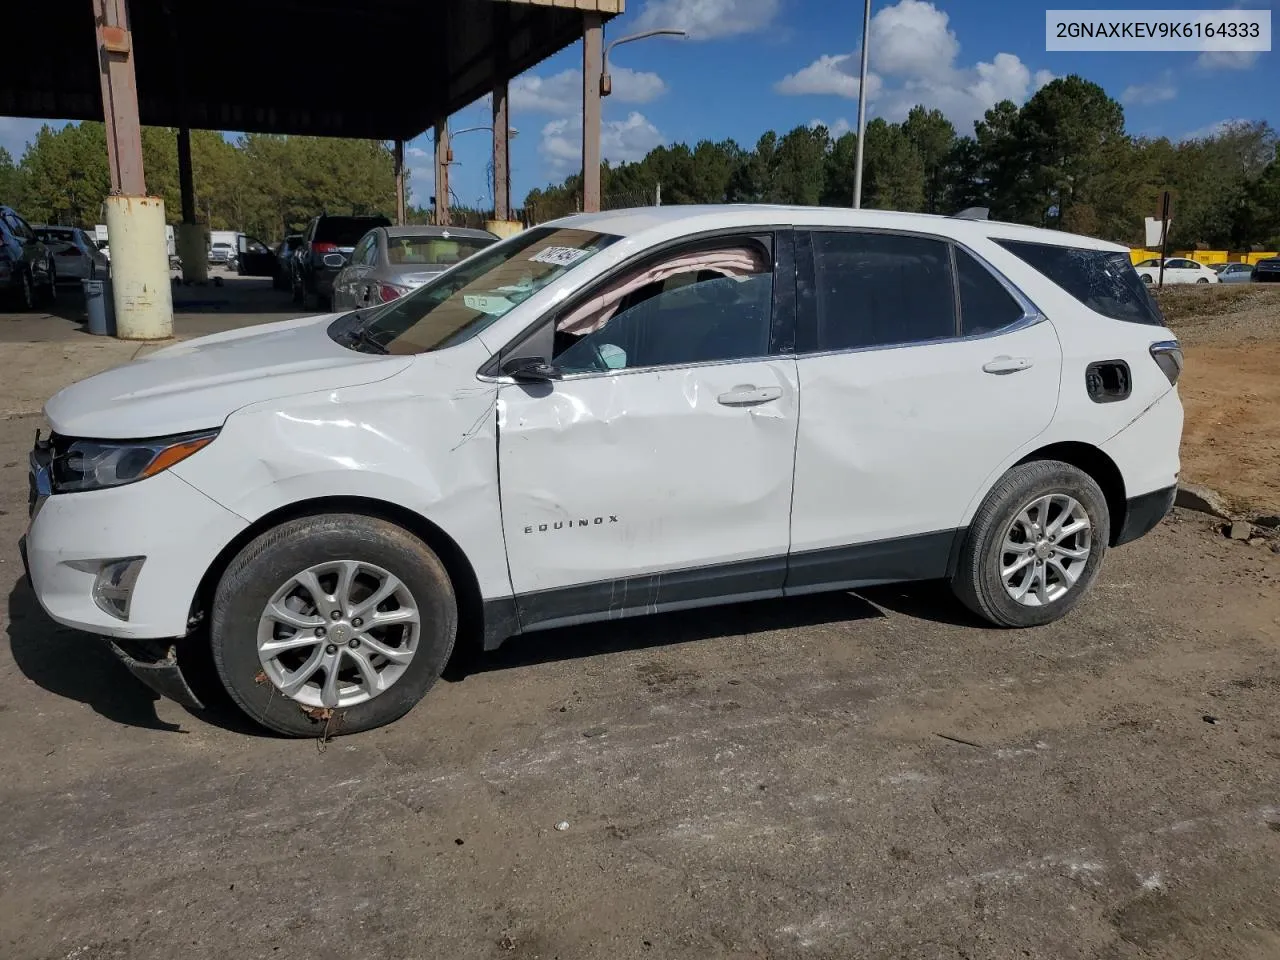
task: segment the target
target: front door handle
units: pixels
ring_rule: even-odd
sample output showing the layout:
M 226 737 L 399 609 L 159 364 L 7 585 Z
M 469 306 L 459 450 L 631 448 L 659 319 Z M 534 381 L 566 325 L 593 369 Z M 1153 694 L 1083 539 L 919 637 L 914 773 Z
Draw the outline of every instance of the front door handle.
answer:
M 752 406 L 778 399 L 782 396 L 782 389 L 778 387 L 756 387 L 752 385 L 737 385 L 730 391 L 719 395 L 717 399 L 720 404 L 728 406 Z
M 1022 371 L 1033 367 L 1033 362 L 1030 358 L 1001 356 L 993 359 L 984 364 L 982 368 L 984 372 L 995 374 L 1007 374 Z

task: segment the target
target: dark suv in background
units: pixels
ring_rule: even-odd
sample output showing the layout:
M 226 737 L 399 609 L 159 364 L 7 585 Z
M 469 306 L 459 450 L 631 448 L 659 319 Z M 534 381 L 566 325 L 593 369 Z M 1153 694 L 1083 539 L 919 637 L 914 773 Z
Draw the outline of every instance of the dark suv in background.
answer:
M 40 239 L 28 223 L 10 207 L 0 205 L 0 290 L 8 294 L 8 298 L 18 310 L 31 309 L 40 298 L 50 303 L 56 299 L 56 273 L 52 252 Z
M 370 229 L 392 225 L 390 220 L 382 216 L 340 216 L 323 214 L 312 219 L 305 230 L 294 263 L 292 289 L 294 301 L 302 304 L 309 309 L 329 309 L 332 302 L 333 281 L 341 268 L 341 264 L 325 264 L 325 257 L 334 254 L 341 254 L 344 262 L 348 259 L 356 244 Z

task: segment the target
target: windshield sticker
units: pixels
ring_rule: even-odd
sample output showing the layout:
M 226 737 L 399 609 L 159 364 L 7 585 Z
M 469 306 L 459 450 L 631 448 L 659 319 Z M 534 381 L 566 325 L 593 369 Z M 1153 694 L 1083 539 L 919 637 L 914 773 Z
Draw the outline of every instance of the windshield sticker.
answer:
M 529 258 L 530 261 L 550 264 L 558 266 L 567 266 L 588 255 L 588 251 L 567 247 L 549 246 L 544 248 Z

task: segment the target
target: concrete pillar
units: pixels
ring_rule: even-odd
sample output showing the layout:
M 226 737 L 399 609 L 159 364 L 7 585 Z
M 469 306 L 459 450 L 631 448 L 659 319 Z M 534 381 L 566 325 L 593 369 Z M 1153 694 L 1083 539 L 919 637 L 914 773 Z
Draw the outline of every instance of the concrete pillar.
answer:
M 601 100 L 600 93 L 600 79 L 603 68 L 602 47 L 602 21 L 599 13 L 589 12 L 583 14 L 584 35 L 583 54 L 583 212 L 599 212 L 601 196 L 600 177 Z
M 168 266 L 164 205 L 160 198 L 146 197 L 110 196 L 105 200 L 106 220 L 112 253 L 111 272 L 117 337 L 128 340 L 157 340 L 172 337 L 173 306 Z
M 435 220 L 437 225 L 446 226 L 450 224 L 449 211 L 449 189 L 448 166 L 452 158 L 448 130 L 447 120 L 435 123 Z
M 111 275 L 117 334 L 122 339 L 164 339 L 172 336 L 172 304 L 163 200 L 146 196 L 132 41 L 126 0 L 92 0 L 97 44 L 112 194 L 105 201 L 106 219 L 112 254 Z
M 505 78 L 494 87 L 492 95 L 493 163 L 494 216 L 496 221 L 506 221 L 510 219 L 509 128 L 508 83 Z
M 405 187 L 405 171 L 404 167 L 405 153 L 405 145 L 403 139 L 395 139 L 394 144 L 394 166 L 396 197 L 396 224 L 402 226 L 407 222 Z

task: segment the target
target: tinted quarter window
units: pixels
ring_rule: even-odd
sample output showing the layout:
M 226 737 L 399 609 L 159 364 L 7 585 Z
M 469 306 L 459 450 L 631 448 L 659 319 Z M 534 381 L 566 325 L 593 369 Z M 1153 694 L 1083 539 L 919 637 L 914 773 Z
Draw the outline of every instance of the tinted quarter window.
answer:
M 886 233 L 819 231 L 812 233 L 816 278 L 819 350 L 838 350 L 926 341 L 955 336 L 955 300 L 948 245 L 942 240 Z
M 960 293 L 962 332 L 966 336 L 987 333 L 999 330 L 1021 319 L 1025 311 L 993 273 L 964 250 L 957 248 L 955 252 L 957 275 Z
M 996 239 L 996 243 L 1013 253 L 1049 279 L 1082 304 L 1100 314 L 1116 320 L 1164 326 L 1164 319 L 1145 285 L 1132 267 L 1129 256 L 1123 252 L 1087 249 Z

